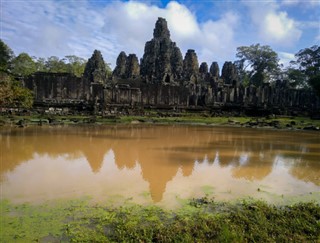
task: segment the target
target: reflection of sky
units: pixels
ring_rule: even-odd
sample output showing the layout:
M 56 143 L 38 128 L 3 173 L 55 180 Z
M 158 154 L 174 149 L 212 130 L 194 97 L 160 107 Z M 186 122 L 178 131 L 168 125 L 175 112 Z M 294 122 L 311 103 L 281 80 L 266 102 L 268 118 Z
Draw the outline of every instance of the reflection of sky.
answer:
M 262 197 L 268 200 L 277 195 L 298 195 L 320 190 L 320 176 L 319 151 L 320 137 L 318 133 L 250 129 L 185 126 L 125 126 L 124 125 L 102 127 L 30 127 L 23 129 L 0 129 L 1 166 L 0 170 L 1 196 L 18 201 L 38 201 L 57 198 L 71 198 L 90 194 L 95 200 L 100 201 L 119 196 L 126 198 L 132 197 L 134 201 L 142 203 L 157 202 L 171 205 L 177 197 L 187 198 L 201 196 L 210 191 L 218 199 L 232 199 L 244 196 Z M 299 141 L 295 139 L 299 135 Z
M 19 202 L 30 201 L 41 201 L 64 198 L 71 198 L 85 196 L 92 196 L 93 199 L 100 201 L 113 196 L 121 195 L 127 198 L 133 197 L 142 192 L 148 191 L 148 184 L 141 177 L 141 166 L 137 163 L 135 167 L 131 169 L 118 169 L 114 160 L 114 154 L 111 149 L 103 158 L 103 165 L 100 171 L 97 173 L 92 172 L 89 165 L 84 157 L 70 160 L 66 160 L 67 155 L 62 155 L 56 158 L 50 158 L 48 155 L 42 156 L 35 154 L 34 158 L 16 167 L 14 171 L 6 173 L 5 180 L 2 184 L 2 196 Z
M 301 195 L 318 191 L 319 187 L 312 183 L 299 180 L 290 174 L 290 170 L 295 163 L 293 159 L 289 159 L 279 156 L 275 158 L 270 174 L 268 166 L 266 174 L 262 179 L 257 179 L 253 176 L 248 176 L 257 169 L 251 166 L 244 166 L 247 162 L 249 156 L 246 152 L 239 156 L 239 166 L 230 165 L 220 166 L 218 151 L 212 163 L 205 154 L 203 160 L 194 161 L 190 175 L 184 176 L 181 166 L 171 180 L 154 185 L 144 179 L 141 165 L 137 161 L 133 168 L 117 168 L 114 151 L 110 150 L 105 154 L 100 170 L 96 173 L 92 171 L 85 157 L 70 158 L 69 154 L 63 154 L 53 158 L 47 155 L 34 154 L 33 158 L 17 166 L 13 171 L 5 173 L 2 185 L 2 198 L 7 198 L 17 202 L 38 202 L 55 199 L 68 199 L 86 196 L 91 196 L 95 202 L 111 200 L 118 197 L 123 200 L 129 198 L 138 203 L 150 203 L 154 200 L 162 205 L 173 206 L 177 204 L 177 198 L 189 198 L 205 196 L 206 191 L 202 188 L 207 187 L 212 189 L 213 196 L 218 200 L 228 200 L 250 196 L 272 201 L 275 195 Z M 154 168 L 156 173 L 162 173 Z M 261 166 L 261 170 L 266 169 Z

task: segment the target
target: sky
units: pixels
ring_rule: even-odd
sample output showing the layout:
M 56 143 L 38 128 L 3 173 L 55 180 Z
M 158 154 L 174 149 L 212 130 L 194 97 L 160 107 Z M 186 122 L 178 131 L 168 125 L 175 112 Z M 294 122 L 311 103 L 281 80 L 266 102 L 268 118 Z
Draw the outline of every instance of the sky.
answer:
M 86 59 L 90 57 L 95 49 L 100 50 L 106 62 L 115 67 L 116 59 L 120 52 L 125 50 L 126 54 L 135 53 L 139 59 L 143 56 L 145 42 L 151 40 L 155 23 L 158 17 L 166 18 L 171 35 L 171 39 L 177 44 L 184 56 L 188 49 L 195 49 L 199 62 L 207 62 L 209 66 L 213 61 L 217 61 L 220 66 L 226 61 L 235 61 L 237 47 L 255 44 L 268 45 L 278 53 L 282 64 L 287 65 L 289 61 L 294 59 L 294 54 L 305 48 L 320 44 L 320 0 L 227 0 L 183 0 L 179 1 L 157 0 L 139 0 L 135 1 L 103 0 L 0 0 L 0 10 L 1 16 L 0 37 L 17 55 L 22 52 L 27 52 L 30 56 L 43 57 L 57 56 L 61 58 L 68 55 L 76 55 Z

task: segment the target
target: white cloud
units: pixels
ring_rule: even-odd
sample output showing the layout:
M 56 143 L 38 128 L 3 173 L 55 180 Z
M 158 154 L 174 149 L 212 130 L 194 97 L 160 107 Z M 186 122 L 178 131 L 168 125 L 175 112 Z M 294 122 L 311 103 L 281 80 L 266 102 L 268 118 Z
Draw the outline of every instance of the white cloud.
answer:
M 295 54 L 286 52 L 278 52 L 280 60 L 279 63 L 283 65 L 284 67 L 288 67 L 290 63 L 290 61 L 295 60 Z
M 301 34 L 301 30 L 297 29 L 296 25 L 293 19 L 288 18 L 287 13 L 283 12 L 277 12 L 279 13 L 271 12 L 265 16 L 264 21 L 262 24 L 263 29 L 261 33 L 266 39 L 272 42 L 285 43 L 291 43 L 296 41 L 300 38 Z
M 299 2 L 299 0 L 284 0 L 280 3 L 283 5 L 288 6 L 297 5 Z
M 221 19 L 217 21 L 208 21 L 201 26 L 201 28 L 203 35 L 201 39 L 199 37 L 198 41 L 200 41 L 202 48 L 202 55 L 205 60 L 218 61 L 222 62 L 228 60 L 233 60 L 233 57 L 236 50 L 237 45 L 235 41 L 235 37 L 234 35 L 236 26 L 239 18 L 237 14 L 229 12 L 223 15 Z
M 13 1 L 4 3 L 3 39 L 16 53 L 25 52 L 38 57 L 46 57 L 54 55 L 61 57 L 72 54 L 88 58 L 95 48 L 101 50 L 105 60 L 112 63 L 113 68 L 118 54 L 123 50 L 127 53 L 136 53 L 139 59 L 143 56 L 145 42 L 151 39 L 157 17 L 163 17 L 167 19 L 172 41 L 176 42 L 184 55 L 188 49 L 195 49 L 198 55 L 199 62 L 207 61 L 209 65 L 213 61 L 224 62 L 224 60 L 232 60 L 237 46 L 234 40 L 235 28 L 238 24 L 239 16 L 232 12 L 223 13 L 217 21 L 209 20 L 202 23 L 198 22 L 195 14 L 184 5 L 174 1 L 170 2 L 163 8 L 144 2 L 131 1 L 125 2 L 111 2 L 104 6 L 92 4 L 88 1 L 60 1 Z
M 320 1 L 318 0 L 282 0 L 281 3 L 281 5 L 286 6 L 290 6 L 303 5 L 305 7 L 311 7 L 318 6 L 320 5 Z
M 236 44 L 234 41 L 234 30 L 237 25 L 238 17 L 236 14 L 229 12 L 223 15 L 219 20 L 215 21 L 210 20 L 206 22 L 199 24 L 194 13 L 193 13 L 185 6 L 176 2 L 171 2 L 163 9 L 142 3 L 132 2 L 118 3 L 107 8 L 106 10 L 109 21 L 116 24 L 110 27 L 110 33 L 115 33 L 122 48 L 126 51 L 137 53 L 140 58 L 143 54 L 144 43 L 152 38 L 153 28 L 158 16 L 166 18 L 171 35 L 171 39 L 177 43 L 181 50 L 183 55 L 186 53 L 187 49 L 195 49 L 198 55 L 199 62 L 206 61 L 209 65 L 213 61 L 219 61 L 220 63 L 234 55 Z M 140 16 L 138 19 L 136 16 Z
M 287 13 L 283 11 L 278 11 L 279 7 L 275 1 L 268 1 L 266 2 L 244 2 L 244 4 L 248 6 L 253 23 L 256 26 L 260 39 L 268 44 L 275 44 L 281 46 L 286 46 L 295 44 L 300 38 L 303 32 L 298 28 L 298 23 L 294 19 L 289 17 Z
M 266 2 L 244 1 L 238 5 L 249 7 L 247 12 L 239 11 L 235 8 L 230 9 L 221 12 L 220 17 L 203 21 L 199 22 L 195 12 L 191 11 L 186 5 L 173 1 L 169 2 L 165 7 L 154 6 L 154 1 L 128 1 L 92 2 L 88 0 L 80 1 L 56 1 L 52 0 L 40 1 L 13 1 L 2 2 L 2 38 L 16 53 L 25 52 L 38 57 L 48 57 L 54 55 L 61 57 L 72 54 L 86 58 L 90 57 L 94 49 L 101 50 L 105 60 L 114 66 L 118 55 L 120 51 L 137 54 L 138 58 L 142 57 L 144 50 L 144 44 L 152 38 L 153 31 L 157 17 L 163 17 L 167 19 L 172 41 L 176 42 L 184 57 L 187 49 L 195 49 L 198 56 L 199 62 L 205 61 L 210 65 L 212 61 L 218 61 L 221 67 L 224 61 L 231 61 L 235 59 L 236 48 L 241 45 L 249 45 L 259 42 L 264 45 L 269 45 L 279 50 L 292 51 L 287 48 L 298 42 L 301 35 L 301 29 L 316 28 L 318 22 L 313 18 L 308 19 L 309 22 L 301 20 L 297 22 L 280 9 L 280 3 L 273 1 Z
M 189 9 L 188 9 L 183 5 L 180 4 L 176 2 L 170 2 L 167 7 L 166 9 L 167 9 L 166 15 L 167 19 L 170 24 L 170 28 L 174 34 L 173 36 L 177 35 L 175 36 L 182 38 L 191 38 L 198 34 L 199 34 L 199 28 L 195 15 L 191 13 Z

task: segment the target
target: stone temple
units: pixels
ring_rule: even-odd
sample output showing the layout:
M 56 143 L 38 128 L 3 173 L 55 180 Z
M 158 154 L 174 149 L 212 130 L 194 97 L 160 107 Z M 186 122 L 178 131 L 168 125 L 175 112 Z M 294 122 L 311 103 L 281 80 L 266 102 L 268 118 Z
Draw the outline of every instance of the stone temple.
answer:
M 103 59 L 99 51 L 95 51 L 93 55 L 88 61 L 84 74 L 81 78 L 69 74 L 45 73 L 36 73 L 23 80 L 24 85 L 35 93 L 35 106 L 66 107 L 90 107 L 96 111 L 107 112 L 113 109 L 132 109 L 138 108 L 175 109 L 204 109 L 245 111 L 243 110 L 262 111 L 283 114 L 287 114 L 303 112 L 313 112 L 320 109 L 320 98 L 306 90 L 291 89 L 287 81 L 279 80 L 273 83 L 266 83 L 258 87 L 252 85 L 245 87 L 240 83 L 235 65 L 231 62 L 225 62 L 220 72 L 218 62 L 213 62 L 209 65 L 204 62 L 199 65 L 196 50 L 188 50 L 184 57 L 176 43 L 171 40 L 166 20 L 158 17 L 153 33 L 153 38 L 145 44 L 143 57 L 139 60 L 135 54 L 128 54 L 121 52 L 117 58 L 116 65 L 111 77 L 107 78 L 99 73 L 103 68 L 93 60 Z

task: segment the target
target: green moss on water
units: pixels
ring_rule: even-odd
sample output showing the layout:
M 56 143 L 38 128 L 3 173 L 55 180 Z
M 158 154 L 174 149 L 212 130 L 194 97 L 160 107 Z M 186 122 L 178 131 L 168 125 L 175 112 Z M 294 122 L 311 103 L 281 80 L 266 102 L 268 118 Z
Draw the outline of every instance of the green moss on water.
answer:
M 214 191 L 214 187 L 209 185 L 204 185 L 206 186 L 202 186 L 201 189 L 205 194 L 206 195 L 212 195 Z
M 0 237 L 1 242 L 131 242 L 205 242 L 209 241 L 220 242 L 284 242 L 288 241 L 301 242 L 318 242 L 320 238 L 320 207 L 318 203 L 312 202 L 300 203 L 284 206 L 277 206 L 254 200 L 244 200 L 231 203 L 216 202 L 208 197 L 190 200 L 189 203 L 173 211 L 166 210 L 156 206 L 143 206 L 132 204 L 115 207 L 108 205 L 91 205 L 88 200 L 62 201 L 48 204 L 34 205 L 24 204 L 16 205 L 4 200 L 0 202 L 1 215 L 0 222 L 1 226 Z

